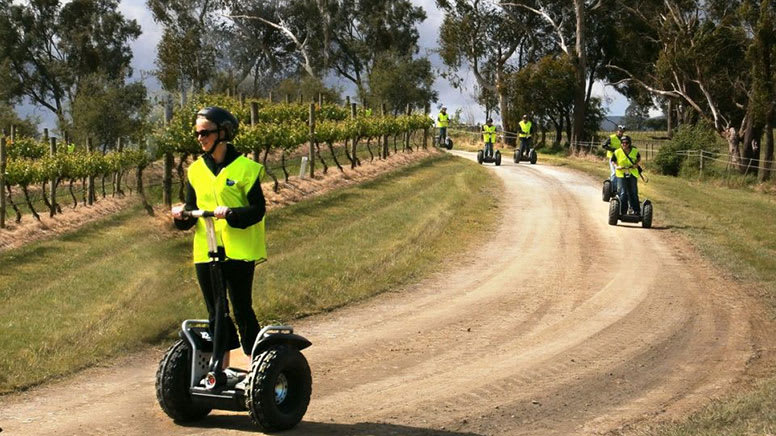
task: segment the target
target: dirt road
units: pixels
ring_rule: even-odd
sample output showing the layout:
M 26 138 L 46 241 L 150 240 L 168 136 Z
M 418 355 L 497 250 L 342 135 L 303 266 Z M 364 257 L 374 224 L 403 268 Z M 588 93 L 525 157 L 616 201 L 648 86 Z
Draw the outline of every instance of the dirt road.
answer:
M 503 180 L 500 229 L 490 242 L 453 260 L 440 272 L 412 287 L 385 294 L 364 303 L 297 322 L 295 328 L 315 344 L 305 352 L 313 371 L 313 399 L 304 421 L 287 435 L 379 435 L 602 434 L 635 424 L 680 416 L 730 389 L 749 376 L 762 350 L 772 348 L 766 334 L 769 328 L 761 308 L 740 289 L 707 266 L 681 239 L 660 227 L 660 204 L 656 205 L 655 229 L 645 230 L 633 225 L 608 226 L 606 222 L 608 205 L 601 201 L 598 181 L 566 169 L 541 165 L 515 165 L 506 159 L 501 167 L 488 166 Z M 0 426 L 6 435 L 101 434 L 213 435 L 255 432 L 246 413 L 217 412 L 189 428 L 176 425 L 161 412 L 154 397 L 154 373 L 163 350 L 153 349 L 102 368 L 90 369 L 68 380 L 0 399 Z

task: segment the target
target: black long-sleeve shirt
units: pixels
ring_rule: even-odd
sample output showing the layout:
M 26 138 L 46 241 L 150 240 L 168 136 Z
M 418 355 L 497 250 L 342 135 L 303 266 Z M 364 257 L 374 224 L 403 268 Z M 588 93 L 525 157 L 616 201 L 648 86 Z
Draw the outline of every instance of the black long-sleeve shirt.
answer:
M 230 208 L 231 212 L 226 216 L 226 220 L 229 226 L 236 228 L 244 229 L 261 221 L 266 213 L 265 199 L 261 187 L 260 174 L 247 193 L 248 206 L 234 208 Z M 222 169 L 226 167 L 241 155 L 232 144 L 227 144 L 227 149 L 224 160 L 220 164 L 215 162 L 211 155 L 207 153 L 203 154 L 203 158 L 204 162 L 214 175 L 218 175 Z M 198 210 L 196 192 L 187 180 L 186 185 L 185 210 Z M 197 218 L 190 217 L 179 220 L 173 220 L 177 229 L 184 230 L 188 230 L 196 224 Z

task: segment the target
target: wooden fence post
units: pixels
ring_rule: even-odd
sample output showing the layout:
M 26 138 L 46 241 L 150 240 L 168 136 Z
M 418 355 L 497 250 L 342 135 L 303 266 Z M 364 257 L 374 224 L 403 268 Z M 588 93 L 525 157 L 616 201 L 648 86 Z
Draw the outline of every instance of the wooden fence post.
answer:
M 119 194 L 123 196 L 124 194 L 121 188 L 122 169 L 120 167 L 114 174 L 114 192 Z M 117 138 L 116 147 L 117 152 L 120 153 L 123 151 L 123 138 Z
M 290 104 L 291 100 L 290 94 L 286 93 L 285 98 L 285 102 L 286 104 Z
M 4 129 L 0 138 L 0 229 L 5 228 L 6 205 L 5 186 L 6 159 L 6 137 Z
M 269 103 L 273 103 L 273 92 L 271 91 L 269 91 L 268 96 Z
M 50 202 L 51 206 L 50 211 L 50 217 L 53 217 L 56 213 L 56 193 L 57 183 L 56 176 L 54 176 L 51 181 L 50 188 Z M 56 137 L 50 137 L 50 155 L 53 159 L 55 157 L 57 146 L 57 141 Z
M 11 125 L 10 132 L 10 137 L 11 143 L 14 143 L 16 141 L 17 131 L 17 126 L 15 125 Z M 5 136 L 5 134 L 2 135 Z
M 323 103 L 323 95 L 320 91 L 318 94 L 318 106 L 321 107 L 322 107 Z
M 43 133 L 43 138 L 45 142 L 48 142 L 49 140 L 49 132 L 48 128 L 44 128 Z
M 312 180 L 314 177 L 314 172 L 315 162 L 314 157 L 315 149 L 314 151 L 315 137 L 315 104 L 311 103 L 309 107 L 309 150 L 308 155 L 309 175 Z

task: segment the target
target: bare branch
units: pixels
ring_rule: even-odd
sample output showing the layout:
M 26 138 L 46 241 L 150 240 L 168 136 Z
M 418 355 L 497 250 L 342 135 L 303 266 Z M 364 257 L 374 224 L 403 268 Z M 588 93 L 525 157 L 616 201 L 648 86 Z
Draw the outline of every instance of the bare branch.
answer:
M 294 43 L 304 60 L 302 67 L 311 78 L 317 78 L 312 67 L 307 51 L 307 38 L 300 42 L 298 38 L 288 27 L 282 19 L 278 24 L 258 16 L 244 15 L 232 15 L 222 14 L 224 17 L 232 19 L 248 19 L 257 20 L 269 26 L 279 30 L 289 39 Z
M 538 10 L 521 3 L 503 2 L 502 1 L 501 6 L 513 6 L 520 7 L 540 16 L 550 23 L 558 37 L 560 47 L 565 54 L 571 55 L 560 27 L 562 24 L 562 18 L 560 22 L 556 23 L 542 5 Z

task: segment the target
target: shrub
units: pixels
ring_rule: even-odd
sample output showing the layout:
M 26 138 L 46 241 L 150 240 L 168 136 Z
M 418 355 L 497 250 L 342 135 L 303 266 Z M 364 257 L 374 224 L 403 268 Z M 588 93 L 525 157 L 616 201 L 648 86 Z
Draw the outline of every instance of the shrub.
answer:
M 711 125 L 704 121 L 702 121 L 694 125 L 682 125 L 675 133 L 671 140 L 660 148 L 654 162 L 655 165 L 662 174 L 677 176 L 683 170 L 698 169 L 698 161 L 694 159 L 687 160 L 685 156 L 676 152 L 688 150 L 719 151 L 719 137 Z

